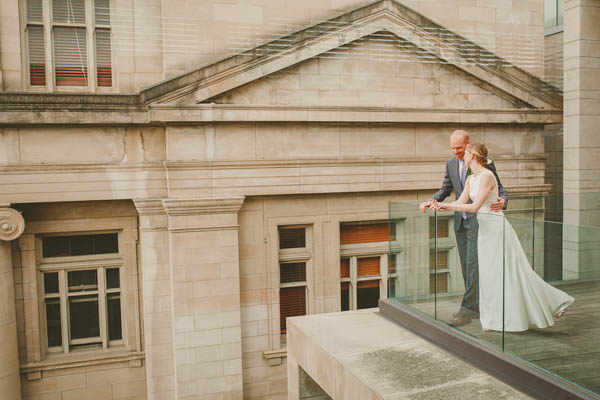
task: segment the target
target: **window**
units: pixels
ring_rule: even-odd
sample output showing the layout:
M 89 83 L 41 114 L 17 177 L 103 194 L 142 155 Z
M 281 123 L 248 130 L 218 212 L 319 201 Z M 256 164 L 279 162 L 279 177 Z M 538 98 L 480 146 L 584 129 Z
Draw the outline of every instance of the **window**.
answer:
M 429 264 L 429 294 L 440 293 L 446 293 L 450 291 L 449 283 L 451 267 L 450 262 L 455 246 L 454 238 L 451 237 L 449 228 L 450 222 L 450 217 L 437 217 L 437 233 L 436 230 L 436 217 L 429 217 L 429 235 L 430 241 Z M 437 250 L 433 243 L 437 236 Z
M 281 335 L 286 335 L 286 318 L 296 316 L 307 315 L 307 305 L 308 275 L 307 271 L 310 268 L 312 256 L 310 252 L 310 246 L 306 245 L 311 243 L 307 238 L 311 230 L 307 227 L 296 227 L 278 227 L 279 241 L 279 261 L 280 283 L 279 295 L 280 307 L 280 331 Z M 283 337 L 282 346 L 286 339 Z
M 39 267 L 41 276 L 43 295 L 43 304 L 42 308 L 45 338 L 46 352 L 66 354 L 79 349 L 104 349 L 122 345 L 121 280 L 122 261 L 119 256 L 118 233 L 104 233 L 98 234 L 59 236 L 46 236 L 41 238 L 42 250 L 42 261 Z
M 544 26 L 548 34 L 552 32 L 562 30 L 557 28 L 562 28 L 563 24 L 564 16 L 564 7 L 563 0 L 544 0 Z
M 388 267 L 389 237 L 395 238 L 395 223 L 391 228 L 387 222 L 353 222 L 351 223 L 341 223 L 340 228 L 341 257 L 340 262 L 340 309 L 344 311 L 355 309 L 359 309 L 377 307 L 379 299 L 387 297 L 388 279 L 395 277 L 395 267 L 391 276 Z
M 25 0 L 25 29 L 28 63 L 28 82 L 31 87 L 43 87 L 51 90 L 55 88 L 83 88 L 87 90 L 113 86 L 112 56 L 111 49 L 111 27 L 109 0 Z
M 448 250 L 437 250 L 437 261 L 435 256 L 436 252 L 434 251 L 430 252 L 430 273 L 429 292 L 430 294 L 437 293 L 448 293 L 448 277 L 449 273 L 448 258 Z M 436 260 L 437 262 L 437 271 L 436 268 Z

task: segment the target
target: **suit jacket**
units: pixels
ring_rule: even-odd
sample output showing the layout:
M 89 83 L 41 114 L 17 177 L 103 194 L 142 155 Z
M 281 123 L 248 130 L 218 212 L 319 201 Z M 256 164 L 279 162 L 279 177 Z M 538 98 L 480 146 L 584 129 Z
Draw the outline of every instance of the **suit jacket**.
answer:
M 462 193 L 464 188 L 460 181 L 459 170 L 459 161 L 455 156 L 447 161 L 446 168 L 446 173 L 440 190 L 433 195 L 432 198 L 439 202 L 443 201 L 446 198 L 454 191 L 455 195 L 455 199 L 458 199 Z M 504 209 L 506 209 L 508 202 L 508 195 L 499 178 L 494 164 L 491 160 L 484 166 L 491 171 L 494 175 L 498 184 L 498 193 L 505 201 Z M 454 223 L 455 229 L 459 229 L 463 220 L 461 216 L 462 212 L 455 212 L 454 219 Z M 476 215 L 472 213 L 467 213 L 467 220 L 475 216 Z M 469 200 L 469 204 L 473 201 Z

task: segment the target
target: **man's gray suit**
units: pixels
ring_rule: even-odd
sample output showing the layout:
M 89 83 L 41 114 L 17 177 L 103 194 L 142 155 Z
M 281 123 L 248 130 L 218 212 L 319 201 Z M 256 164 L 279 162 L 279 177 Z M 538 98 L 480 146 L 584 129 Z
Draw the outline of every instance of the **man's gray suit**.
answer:
M 454 225 L 458 249 L 461 262 L 462 273 L 465 285 L 465 291 L 461 305 L 460 311 L 475 316 L 479 316 L 479 302 L 478 295 L 479 289 L 477 245 L 478 225 L 476 214 L 470 213 L 466 213 L 466 220 L 463 216 L 463 212 L 455 212 L 454 217 Z M 446 173 L 440 190 L 431 197 L 440 203 L 454 191 L 456 200 L 459 198 L 464 188 L 461 182 L 459 172 L 459 160 L 455 157 L 449 159 L 446 165 Z M 502 185 L 498 176 L 493 162 L 489 160 L 485 167 L 494 173 L 498 184 L 499 196 L 505 200 L 504 208 L 506 208 L 508 201 L 508 194 Z

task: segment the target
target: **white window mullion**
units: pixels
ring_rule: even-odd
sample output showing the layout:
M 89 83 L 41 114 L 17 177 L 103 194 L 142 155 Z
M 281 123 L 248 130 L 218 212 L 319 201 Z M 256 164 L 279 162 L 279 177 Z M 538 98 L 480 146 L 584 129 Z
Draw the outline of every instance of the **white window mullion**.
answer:
M 88 86 L 91 91 L 95 91 L 96 87 L 96 47 L 94 38 L 95 32 L 95 26 L 94 21 L 95 15 L 92 1 L 88 0 L 85 3 L 86 28 L 87 48 L 87 57 L 88 63 L 87 67 L 88 75 Z
M 380 299 L 384 299 L 388 298 L 388 258 L 387 254 L 382 254 L 380 257 L 380 273 L 381 277 L 380 292 Z
M 53 91 L 55 88 L 54 59 L 53 50 L 52 26 L 51 11 L 51 0 L 42 0 L 44 33 L 46 64 L 46 86 L 49 91 Z
M 357 308 L 357 256 L 352 256 L 349 261 L 350 271 L 350 292 L 351 290 L 350 298 L 350 302 L 349 309 L 352 310 Z
M 62 338 L 63 350 L 65 354 L 69 354 L 70 337 L 70 333 L 68 313 L 68 299 L 67 292 L 68 288 L 66 271 L 62 270 L 59 273 L 59 282 L 60 304 L 61 325 L 62 331 Z
M 107 314 L 105 274 L 105 268 L 97 268 L 98 292 L 99 321 L 100 334 L 103 349 L 108 349 L 108 325 Z

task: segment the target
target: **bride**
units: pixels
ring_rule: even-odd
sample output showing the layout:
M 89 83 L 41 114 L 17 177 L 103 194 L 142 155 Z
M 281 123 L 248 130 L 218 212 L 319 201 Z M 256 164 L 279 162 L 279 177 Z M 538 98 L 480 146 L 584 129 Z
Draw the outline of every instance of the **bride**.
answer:
M 514 230 L 502 212 L 492 212 L 489 206 L 498 196 L 498 186 L 493 173 L 484 167 L 488 153 L 486 145 L 481 143 L 472 143 L 467 146 L 464 157 L 466 166 L 473 172 L 466 180 L 465 189 L 459 199 L 452 203 L 433 203 L 430 208 L 441 211 L 476 212 L 479 224 L 478 237 L 479 291 L 480 320 L 483 330 L 508 331 L 525 331 L 531 327 L 544 328 L 554 324 L 554 320 L 559 318 L 574 300 L 571 296 L 553 287 L 547 283 L 534 272 Z M 468 204 L 470 198 L 472 203 Z

